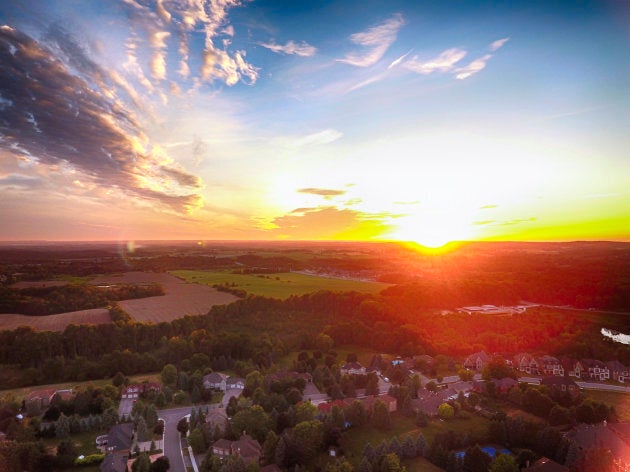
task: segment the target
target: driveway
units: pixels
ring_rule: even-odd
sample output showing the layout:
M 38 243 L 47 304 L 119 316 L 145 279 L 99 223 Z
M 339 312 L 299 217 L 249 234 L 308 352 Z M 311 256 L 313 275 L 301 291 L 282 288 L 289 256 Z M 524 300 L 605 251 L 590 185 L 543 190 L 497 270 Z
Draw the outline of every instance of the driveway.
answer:
M 243 390 L 241 389 L 230 389 L 225 391 L 221 404 L 221 408 L 226 408 L 230 399 L 230 398 L 234 397 L 238 398 L 241 394 Z
M 118 412 L 119 418 L 127 417 L 128 418 L 130 417 L 134 402 L 134 400 L 132 399 L 121 399 L 120 402 Z

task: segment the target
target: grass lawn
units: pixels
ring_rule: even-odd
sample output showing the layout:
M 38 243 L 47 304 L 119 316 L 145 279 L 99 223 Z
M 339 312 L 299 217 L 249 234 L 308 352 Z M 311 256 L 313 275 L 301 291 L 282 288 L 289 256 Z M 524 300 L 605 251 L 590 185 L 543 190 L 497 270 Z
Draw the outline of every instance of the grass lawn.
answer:
M 345 346 L 333 347 L 332 351 L 337 352 L 337 362 L 343 364 L 348 354 L 351 353 L 357 354 L 358 362 L 365 366 L 369 366 L 370 363 L 375 352 L 366 348 L 348 345 Z M 294 351 L 278 359 L 276 362 L 279 366 L 285 369 L 292 369 L 300 351 Z M 311 350 L 306 350 L 311 358 L 313 353 Z
M 106 430 L 101 432 L 89 432 L 71 435 L 69 439 L 71 439 L 77 448 L 78 455 L 85 455 L 96 454 L 100 452 L 96 448 L 95 442 L 97 435 L 106 434 Z M 43 441 L 47 448 L 54 452 L 58 444 L 62 440 L 59 438 L 45 438 Z M 85 469 L 81 468 L 82 472 Z
M 382 431 L 369 424 L 348 430 L 342 437 L 341 444 L 348 459 L 356 466 L 360 463 L 362 451 L 368 442 L 375 448 L 384 440 L 389 442 L 394 435 L 402 442 L 408 433 L 415 439 L 418 433 L 422 432 L 428 444 L 431 444 L 436 435 L 440 432 L 451 430 L 456 432 L 469 434 L 473 437 L 479 437 L 485 435 L 490 421 L 475 414 L 466 419 L 454 419 L 447 421 L 442 421 L 433 418 L 426 427 L 421 428 L 416 425 L 413 418 L 408 418 L 399 413 L 391 414 L 392 422 L 392 428 L 388 431 Z M 440 470 L 423 459 L 417 459 L 409 462 L 409 470 L 425 471 Z
M 228 284 L 235 288 L 245 290 L 247 293 L 281 299 L 285 299 L 292 295 L 299 295 L 316 292 L 321 290 L 342 291 L 354 291 L 366 293 L 377 293 L 391 285 L 389 284 L 314 276 L 296 273 L 258 274 L 235 274 L 225 271 L 200 271 L 178 270 L 169 272 L 177 277 L 189 282 L 209 285 L 222 284 Z
M 588 398 L 614 406 L 615 410 L 620 421 L 630 421 L 630 394 L 619 392 L 615 392 L 595 390 L 584 390 L 583 393 Z

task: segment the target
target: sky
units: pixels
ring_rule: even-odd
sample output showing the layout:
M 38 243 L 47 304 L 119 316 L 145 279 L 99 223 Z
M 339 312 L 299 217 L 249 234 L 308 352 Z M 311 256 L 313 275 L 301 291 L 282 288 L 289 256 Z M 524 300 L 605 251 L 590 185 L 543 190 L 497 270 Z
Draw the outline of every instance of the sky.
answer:
M 406 240 L 434 247 L 452 240 L 630 240 L 630 4 L 623 1 L 411 1 L 68 0 L 0 2 L 0 240 L 338 240 Z

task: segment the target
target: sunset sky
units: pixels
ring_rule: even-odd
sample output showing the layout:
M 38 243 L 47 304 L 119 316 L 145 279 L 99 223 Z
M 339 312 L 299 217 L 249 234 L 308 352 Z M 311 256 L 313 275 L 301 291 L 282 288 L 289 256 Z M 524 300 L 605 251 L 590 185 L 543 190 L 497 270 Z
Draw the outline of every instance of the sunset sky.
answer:
M 630 2 L 566 1 L 480 2 L 391 1 L 83 0 L 36 1 L 0 2 L 0 240 L 286 239 L 398 239 L 434 246 L 451 240 L 492 239 L 519 240 L 630 239 Z

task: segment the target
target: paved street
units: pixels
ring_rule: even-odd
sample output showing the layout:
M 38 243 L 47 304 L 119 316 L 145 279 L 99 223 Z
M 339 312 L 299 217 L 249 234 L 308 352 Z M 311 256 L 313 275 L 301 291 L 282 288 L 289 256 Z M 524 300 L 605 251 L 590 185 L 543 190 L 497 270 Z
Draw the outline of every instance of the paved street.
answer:
M 243 390 L 241 389 L 230 389 L 226 390 L 222 399 L 221 406 L 222 408 L 226 408 L 231 397 L 235 397 L 238 398 L 241 394 Z
M 576 383 L 580 388 L 587 389 L 602 390 L 618 392 L 626 393 L 630 393 L 630 387 L 626 387 L 617 385 L 613 385 L 601 383 L 589 382 L 583 382 L 577 381 Z
M 165 424 L 164 445 L 164 455 L 169 458 L 170 466 L 169 472 L 186 472 L 186 468 L 182 458 L 181 447 L 181 440 L 179 431 L 177 431 L 177 422 L 183 417 L 191 413 L 192 406 L 158 411 L 159 418 L 164 420 Z

